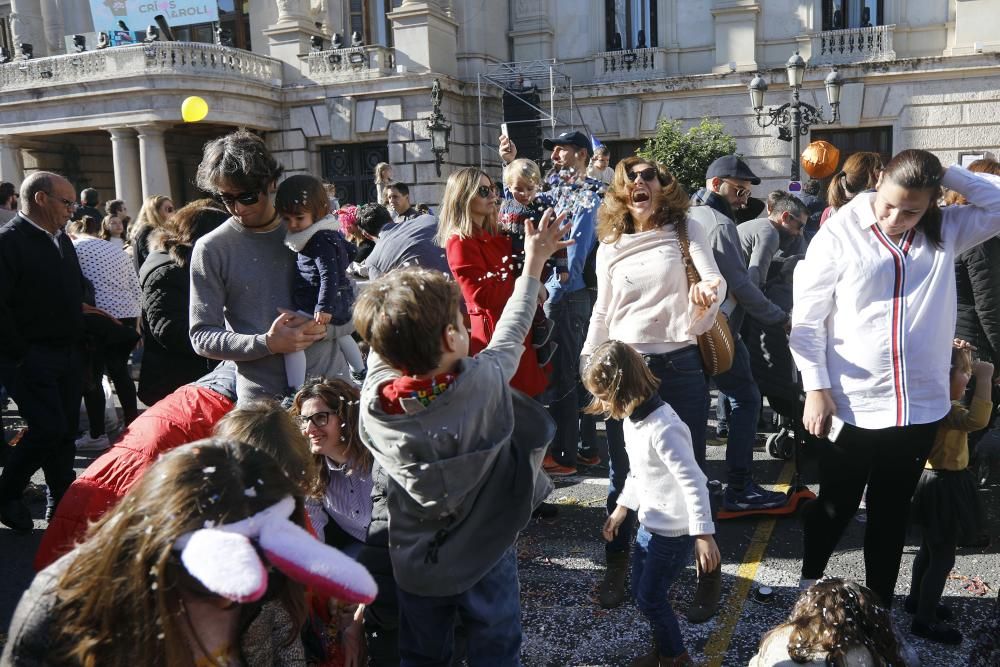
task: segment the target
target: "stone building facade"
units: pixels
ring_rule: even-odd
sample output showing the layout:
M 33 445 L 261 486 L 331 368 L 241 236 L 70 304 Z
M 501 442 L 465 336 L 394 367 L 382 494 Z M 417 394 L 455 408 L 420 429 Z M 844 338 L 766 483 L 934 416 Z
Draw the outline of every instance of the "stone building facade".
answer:
M 949 162 L 1000 150 L 1000 0 L 488 0 L 218 0 L 221 24 L 237 36 L 232 47 L 214 43 L 211 25 L 177 28 L 177 40 L 93 50 L 95 27 L 85 0 L 0 0 L 0 42 L 14 59 L 0 65 L 0 180 L 19 182 L 25 173 L 41 167 L 66 173 L 74 182 L 126 200 L 135 212 L 144 196 L 167 192 L 180 202 L 197 196 L 192 180 L 204 141 L 242 125 L 262 133 L 290 173 L 308 171 L 336 183 L 344 201 L 368 201 L 372 169 L 379 160 L 393 163 L 396 178 L 411 183 L 414 200 L 436 203 L 449 172 L 470 163 L 496 169 L 496 137 L 513 98 L 530 98 L 529 114 L 545 135 L 573 127 L 592 133 L 621 157 L 651 135 L 659 118 L 674 118 L 689 124 L 708 116 L 721 119 L 767 188 L 787 186 L 790 145 L 756 123 L 746 86 L 757 71 L 771 84 L 764 104 L 777 106 L 789 98 L 783 63 L 797 50 L 808 62 L 802 100 L 826 107 L 823 79 L 834 64 L 845 80 L 838 124 L 814 126 L 811 138 L 829 138 L 846 150 L 878 150 L 888 155 L 908 147 L 927 148 Z M 433 80 L 441 81 L 443 114 L 452 127 L 442 164 L 436 164 L 428 125 Z M 181 122 L 181 101 L 190 94 L 204 97 L 210 109 L 207 119 L 194 125 Z M 88 51 L 72 53 L 72 35 L 90 36 Z M 20 58 L 21 43 L 33 44 L 33 59 Z M 357 30 L 361 46 L 350 45 Z M 324 40 L 316 52 L 311 39 Z

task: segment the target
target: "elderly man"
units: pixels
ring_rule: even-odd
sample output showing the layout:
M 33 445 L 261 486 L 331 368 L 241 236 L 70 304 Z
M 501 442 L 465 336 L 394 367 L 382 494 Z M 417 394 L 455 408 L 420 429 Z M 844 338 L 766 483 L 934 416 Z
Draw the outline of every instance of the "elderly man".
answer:
M 35 471 L 42 468 L 49 491 L 48 510 L 51 514 L 74 478 L 73 464 L 82 390 L 78 346 L 83 330 L 84 280 L 73 245 L 63 229 L 76 207 L 74 187 L 64 178 L 54 173 L 38 171 L 25 178 L 20 190 L 21 212 L 0 228 L 0 382 L 15 401 L 28 429 L 18 445 L 10 450 L 0 478 L 0 522 L 22 533 L 33 530 L 32 515 L 21 497 Z
M 284 244 L 286 230 L 271 200 L 282 170 L 260 138 L 244 129 L 206 143 L 197 173 L 197 187 L 215 194 L 232 216 L 225 223 L 198 241 L 194 248 L 191 264 L 190 338 L 195 351 L 206 358 L 236 361 L 238 402 L 287 394 L 288 392 L 283 354 L 306 350 L 308 375 L 345 376 L 348 368 L 333 343 L 315 344 L 327 337 L 327 327 L 291 312 L 295 256 Z

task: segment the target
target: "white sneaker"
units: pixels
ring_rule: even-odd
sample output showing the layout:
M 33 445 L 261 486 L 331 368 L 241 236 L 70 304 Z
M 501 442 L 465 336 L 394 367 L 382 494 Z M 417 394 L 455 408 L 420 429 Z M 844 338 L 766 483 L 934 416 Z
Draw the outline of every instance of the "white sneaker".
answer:
M 78 451 L 102 451 L 110 448 L 110 443 L 106 433 L 95 438 L 90 436 L 86 431 L 82 436 L 75 441 L 75 446 Z

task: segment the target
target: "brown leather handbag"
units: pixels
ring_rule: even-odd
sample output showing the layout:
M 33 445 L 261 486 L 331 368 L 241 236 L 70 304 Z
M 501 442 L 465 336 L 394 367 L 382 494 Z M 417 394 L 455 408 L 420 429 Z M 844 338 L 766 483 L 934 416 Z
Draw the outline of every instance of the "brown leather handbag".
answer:
M 734 354 L 734 340 L 725 315 L 719 311 L 711 328 L 703 334 L 697 336 L 697 341 L 702 360 L 707 373 L 711 376 L 719 375 L 729 370 L 733 364 Z M 701 279 L 691 258 L 687 230 L 687 220 L 682 224 L 675 225 L 689 286 L 697 284 Z

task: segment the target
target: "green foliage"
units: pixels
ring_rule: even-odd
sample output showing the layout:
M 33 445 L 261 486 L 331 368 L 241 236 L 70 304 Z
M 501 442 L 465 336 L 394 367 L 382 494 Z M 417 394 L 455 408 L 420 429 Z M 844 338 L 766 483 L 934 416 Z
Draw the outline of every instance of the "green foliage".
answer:
M 725 127 L 719 119 L 704 118 L 699 124 L 690 128 L 685 132 L 681 132 L 681 121 L 661 118 L 658 122 L 655 136 L 647 140 L 645 146 L 636 153 L 642 157 L 664 163 L 673 175 L 691 193 L 704 186 L 706 170 L 715 158 L 736 153 L 736 140 L 725 131 Z

